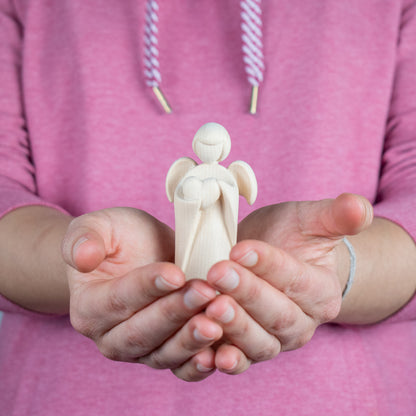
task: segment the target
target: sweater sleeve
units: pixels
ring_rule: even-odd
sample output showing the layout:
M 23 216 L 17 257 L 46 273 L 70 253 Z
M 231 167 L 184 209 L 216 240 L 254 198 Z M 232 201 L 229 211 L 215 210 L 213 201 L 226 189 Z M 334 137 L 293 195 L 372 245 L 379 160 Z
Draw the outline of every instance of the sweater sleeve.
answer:
M 386 133 L 378 195 L 376 203 L 374 207 L 375 215 L 389 219 L 404 228 L 416 242 L 416 216 L 414 212 L 416 208 L 416 2 L 412 0 L 403 10 L 400 34 L 398 39 L 397 60 L 394 82 L 386 128 Z M 416 319 L 416 300 L 414 296 L 412 300 L 389 320 Z
M 36 195 L 35 172 L 33 164 L 31 163 L 30 146 L 28 135 L 25 123 L 22 101 L 21 80 L 22 58 L 22 35 L 23 29 L 19 23 L 10 3 L 2 0 L 0 4 L 0 126 L 0 216 L 19 205 L 38 202 Z
M 19 21 L 11 0 L 0 0 L 0 219 L 9 212 L 19 207 L 30 205 L 46 205 L 62 211 L 64 210 L 38 197 L 36 187 L 36 171 L 31 159 L 30 139 L 26 126 L 24 114 L 23 95 L 21 85 L 23 27 Z M 15 311 L 20 309 L 17 305 L 13 305 L 0 295 L 0 310 L 7 311 Z

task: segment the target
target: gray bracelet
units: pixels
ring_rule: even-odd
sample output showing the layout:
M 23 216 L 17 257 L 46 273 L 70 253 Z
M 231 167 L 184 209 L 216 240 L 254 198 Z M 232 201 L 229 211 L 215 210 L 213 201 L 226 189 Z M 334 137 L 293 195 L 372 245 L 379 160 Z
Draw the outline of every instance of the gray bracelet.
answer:
M 342 299 L 344 299 L 350 290 L 354 280 L 356 269 L 356 255 L 353 247 L 349 241 L 345 236 L 342 240 L 348 249 L 350 257 L 350 269 L 348 279 L 345 287 L 342 294 Z

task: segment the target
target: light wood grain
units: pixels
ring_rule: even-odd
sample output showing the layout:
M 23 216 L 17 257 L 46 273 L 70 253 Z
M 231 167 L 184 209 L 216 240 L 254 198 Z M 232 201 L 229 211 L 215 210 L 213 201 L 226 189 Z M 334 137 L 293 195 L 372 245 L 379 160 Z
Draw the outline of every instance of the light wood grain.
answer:
M 210 268 L 217 262 L 228 258 L 232 246 L 236 243 L 238 214 L 239 195 L 244 196 L 249 204 L 254 203 L 257 195 L 257 182 L 254 172 L 247 163 L 240 161 L 233 162 L 228 169 L 218 163 L 228 156 L 231 146 L 230 136 L 224 127 L 216 123 L 207 123 L 198 130 L 193 140 L 192 147 L 195 153 L 202 162 L 199 166 L 195 161 L 189 158 L 181 158 L 174 162 L 168 172 L 166 180 L 166 190 L 169 201 L 174 202 L 175 216 L 175 262 L 184 272 L 188 279 L 196 278 L 205 279 Z

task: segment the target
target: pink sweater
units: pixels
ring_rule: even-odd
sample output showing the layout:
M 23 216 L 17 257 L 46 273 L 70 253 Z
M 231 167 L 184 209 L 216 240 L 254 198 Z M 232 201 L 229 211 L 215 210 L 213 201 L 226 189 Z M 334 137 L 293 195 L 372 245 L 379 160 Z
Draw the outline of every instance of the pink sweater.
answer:
M 253 166 L 259 185 L 259 197 L 252 209 L 241 203 L 241 216 L 264 205 L 282 201 L 330 198 L 344 192 L 360 193 L 375 203 L 376 214 L 397 222 L 416 238 L 416 7 L 414 1 L 341 0 L 331 1 L 276 0 L 263 2 L 264 48 L 266 68 L 256 117 L 248 114 L 249 90 L 241 55 L 239 2 L 219 0 L 160 0 L 159 41 L 163 88 L 175 112 L 165 116 L 145 83 L 142 69 L 144 1 L 59 0 L 53 1 L 0 0 L 0 214 L 27 204 L 49 204 L 76 215 L 110 206 L 137 206 L 173 226 L 173 208 L 165 196 L 164 183 L 168 167 L 180 156 L 193 156 L 191 146 L 193 134 L 206 121 L 216 121 L 227 127 L 232 139 L 231 153 L 225 164 L 240 158 Z M 110 361 L 101 356 L 93 342 L 73 331 L 67 316 L 46 316 L 26 311 L 1 297 L 0 309 L 5 311 L 0 334 L 0 414 L 6 416 L 113 415 L 410 415 L 416 413 L 416 304 L 414 300 L 385 322 L 365 327 L 322 325 L 307 346 L 252 367 L 245 373 L 234 377 L 217 373 L 201 383 L 184 383 L 167 371 Z

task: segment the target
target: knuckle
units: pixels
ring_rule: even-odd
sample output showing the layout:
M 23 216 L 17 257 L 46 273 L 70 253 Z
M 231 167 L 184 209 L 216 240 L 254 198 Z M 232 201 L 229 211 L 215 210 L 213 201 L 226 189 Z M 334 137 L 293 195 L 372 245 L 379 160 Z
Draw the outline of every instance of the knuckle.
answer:
M 229 330 L 229 336 L 233 339 L 245 339 L 248 333 L 250 332 L 249 327 L 249 321 L 245 320 L 238 325 L 235 325 L 231 328 Z
M 273 338 L 269 343 L 268 345 L 262 348 L 259 352 L 255 354 L 251 357 L 254 361 L 259 362 L 269 360 L 275 357 L 279 354 L 281 349 L 281 345 L 278 339 L 277 338 Z
M 275 276 L 280 272 L 286 270 L 290 270 L 292 267 L 290 259 L 288 255 L 273 245 L 262 248 L 266 250 L 263 254 L 262 259 L 256 267 L 260 268 L 259 269 L 259 274 L 262 275 Z M 266 241 L 272 242 L 274 237 L 266 235 Z M 266 233 L 272 234 L 275 232 L 271 226 Z
M 297 349 L 302 347 L 306 345 L 311 339 L 314 333 L 314 331 L 313 329 L 309 329 L 297 337 L 296 337 L 294 341 L 291 349 Z
M 70 321 L 72 326 L 76 331 L 85 336 L 92 339 L 95 339 L 96 335 L 96 331 L 94 330 L 95 326 L 90 320 L 88 320 L 77 314 L 71 314 L 70 317 Z
M 70 300 L 70 323 L 75 330 L 85 336 L 94 340 L 100 335 L 104 325 L 104 321 L 97 305 L 99 303 L 90 302 L 89 291 L 90 287 L 86 289 L 80 288 L 73 293 L 71 293 Z
M 129 313 L 129 309 L 125 301 L 118 291 L 116 290 L 111 290 L 107 298 L 107 302 L 106 309 L 112 313 L 117 313 L 122 314 Z
M 123 356 L 123 355 L 120 350 L 112 346 L 103 343 L 101 344 L 97 344 L 99 350 L 102 355 L 106 358 L 113 361 L 124 361 Z
M 332 298 L 328 300 L 322 305 L 321 305 L 317 318 L 320 323 L 323 323 L 328 322 L 336 318 L 338 315 L 340 311 L 341 307 L 341 300 L 337 297 L 332 297 Z
M 258 303 L 261 298 L 262 286 L 255 284 L 251 284 L 247 291 L 244 301 L 245 306 L 249 307 L 254 305 Z
M 308 331 L 301 334 L 299 334 L 290 338 L 287 342 L 283 344 L 282 349 L 284 351 L 290 351 L 295 350 L 301 348 L 307 344 L 311 339 L 313 335 L 314 331 Z
M 284 291 L 288 297 L 293 297 L 295 294 L 308 292 L 310 289 L 311 282 L 310 281 L 306 274 L 294 274 L 290 280 L 288 284 L 288 285 Z
M 160 308 L 161 318 L 162 321 L 169 322 L 175 326 L 179 326 L 183 325 L 186 320 L 182 308 L 174 308 L 171 303 L 166 301 L 162 304 Z
M 268 275 L 271 276 L 275 275 L 280 270 L 284 267 L 282 263 L 282 259 L 280 257 L 275 256 L 271 257 L 271 261 L 265 261 L 261 262 L 256 266 L 256 270 L 259 275 L 264 276 Z
M 148 359 L 147 362 L 149 366 L 155 369 L 165 369 L 173 367 L 173 363 L 171 363 L 163 357 L 161 353 L 157 350 L 155 351 L 154 351 L 150 354 Z
M 126 329 L 124 344 L 127 350 L 134 350 L 137 357 L 141 356 L 145 354 L 153 348 L 150 344 L 150 338 L 145 335 L 143 329 L 138 326 L 128 322 Z
M 198 349 L 194 341 L 189 337 L 185 337 L 180 340 L 179 345 L 180 349 L 185 352 L 192 353 L 197 351 Z
M 281 331 L 289 328 L 295 325 L 295 324 L 297 320 L 297 315 L 293 308 L 288 308 L 281 313 L 280 313 L 278 317 L 273 320 L 271 327 L 271 333 L 276 334 L 277 334 Z

